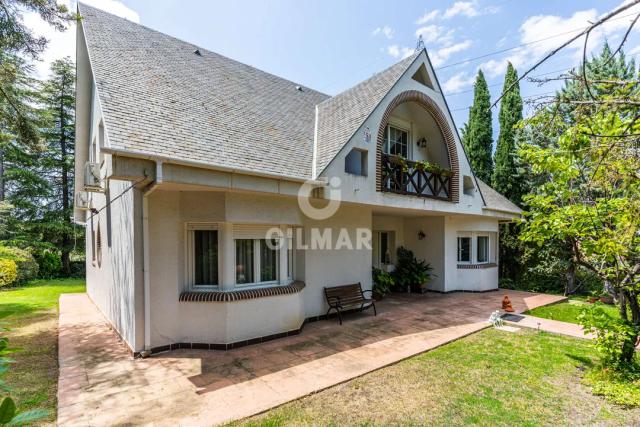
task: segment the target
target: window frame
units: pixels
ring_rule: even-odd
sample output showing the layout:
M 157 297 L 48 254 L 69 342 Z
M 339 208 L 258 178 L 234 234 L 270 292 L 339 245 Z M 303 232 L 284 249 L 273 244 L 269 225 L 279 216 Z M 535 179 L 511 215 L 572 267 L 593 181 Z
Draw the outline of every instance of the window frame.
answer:
M 473 239 L 471 235 L 467 233 L 463 234 L 458 234 L 457 239 L 457 264 L 472 264 L 474 259 L 473 254 Z M 469 240 L 469 249 L 468 260 L 462 260 L 461 257 L 461 244 L 460 246 L 461 239 L 465 239 Z
M 410 161 L 412 157 L 411 130 L 409 127 L 406 127 L 390 121 L 386 126 L 385 133 L 385 137 L 383 143 L 383 153 L 389 155 L 398 156 Z M 403 132 L 407 134 L 406 149 L 406 156 L 400 156 L 397 154 L 390 154 L 391 136 L 391 128 L 393 128 L 397 131 Z
M 221 289 L 222 268 L 223 268 L 221 252 L 222 245 L 221 234 L 218 223 L 186 223 L 185 254 L 185 282 L 189 290 L 198 291 L 217 290 Z M 218 268 L 217 269 L 217 284 L 201 285 L 195 285 L 195 231 L 217 231 L 218 254 L 217 259 Z
M 281 252 L 280 248 L 276 249 L 276 279 L 268 281 L 261 281 L 261 246 L 260 241 L 267 239 L 247 238 L 236 238 L 234 235 L 233 242 L 233 262 L 234 270 L 237 265 L 237 251 L 236 240 L 252 240 L 253 244 L 253 256 L 254 278 L 254 282 L 246 283 L 237 283 L 237 277 L 234 272 L 234 288 L 239 289 L 254 287 L 263 287 L 280 285 L 280 260 Z
M 477 233 L 475 236 L 475 264 L 487 264 L 491 263 L 492 256 L 491 245 L 491 236 L 487 233 Z M 486 261 L 480 261 L 478 257 L 479 253 L 479 247 L 480 249 L 479 240 L 481 238 L 486 238 Z

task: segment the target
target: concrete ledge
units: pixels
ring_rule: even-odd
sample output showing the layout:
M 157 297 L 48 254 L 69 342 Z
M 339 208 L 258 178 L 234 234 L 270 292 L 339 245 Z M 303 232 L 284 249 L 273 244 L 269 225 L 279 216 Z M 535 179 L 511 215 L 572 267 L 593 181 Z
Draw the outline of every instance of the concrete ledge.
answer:
M 297 281 L 288 285 L 236 290 L 232 291 L 220 291 L 216 290 L 210 291 L 186 291 L 181 293 L 179 297 L 179 302 L 231 302 L 259 298 L 297 293 L 301 291 L 305 288 L 305 283 L 301 281 Z

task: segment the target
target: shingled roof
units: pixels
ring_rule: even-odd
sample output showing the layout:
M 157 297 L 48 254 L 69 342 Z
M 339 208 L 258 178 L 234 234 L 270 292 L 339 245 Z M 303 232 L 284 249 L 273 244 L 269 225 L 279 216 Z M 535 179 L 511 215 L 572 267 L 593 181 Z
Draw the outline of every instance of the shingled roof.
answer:
M 317 160 L 317 174 L 321 173 L 353 135 L 398 80 L 422 51 L 417 51 L 412 55 L 395 64 L 383 71 L 347 90 L 321 103 L 318 107 Z
M 498 211 L 516 214 L 520 215 L 523 211 L 516 205 L 495 190 L 487 184 L 478 178 L 477 179 L 479 189 L 485 202 L 485 208 Z
M 311 178 L 315 114 L 315 106 L 330 97 L 292 82 L 86 5 L 78 4 L 91 63 L 97 86 L 110 148 L 126 150 L 141 154 L 228 168 L 234 168 L 301 179 Z M 193 53 L 198 48 L 200 55 Z

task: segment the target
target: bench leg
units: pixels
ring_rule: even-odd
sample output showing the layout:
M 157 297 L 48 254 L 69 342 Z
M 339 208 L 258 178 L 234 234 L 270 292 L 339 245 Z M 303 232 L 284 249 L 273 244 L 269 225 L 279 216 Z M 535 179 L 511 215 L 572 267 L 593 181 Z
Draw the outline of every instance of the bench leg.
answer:
M 374 316 L 377 316 L 377 311 L 375 305 L 376 304 L 372 302 L 371 304 L 374 310 Z

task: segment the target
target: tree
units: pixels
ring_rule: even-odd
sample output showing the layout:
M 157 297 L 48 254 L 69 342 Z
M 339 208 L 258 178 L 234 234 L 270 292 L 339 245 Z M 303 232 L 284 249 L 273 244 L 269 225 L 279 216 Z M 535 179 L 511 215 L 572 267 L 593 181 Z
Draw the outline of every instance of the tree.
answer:
M 468 123 L 465 129 L 463 141 L 472 169 L 477 177 L 488 183 L 491 181 L 492 168 L 492 148 L 493 144 L 492 133 L 492 113 L 490 107 L 490 95 L 485 77 L 479 69 L 474 86 L 474 101 L 470 110 Z
M 43 109 L 43 126 L 41 130 L 46 147 L 40 158 L 40 166 L 41 176 L 45 177 L 51 188 L 50 197 L 46 202 L 47 209 L 43 213 L 41 220 L 39 224 L 42 232 L 43 240 L 52 243 L 60 250 L 63 272 L 67 275 L 71 275 L 70 262 L 70 253 L 73 249 L 75 227 L 71 221 L 73 185 L 75 129 L 75 72 L 74 65 L 71 59 L 67 57 L 53 62 L 51 66 L 51 77 L 42 85 L 41 98 Z
M 634 359 L 635 345 L 640 329 L 640 195 L 640 153 L 638 149 L 640 129 L 640 87 L 636 79 L 603 78 L 600 72 L 605 67 L 597 68 L 598 72 L 585 63 L 584 68 L 568 77 L 573 91 L 560 92 L 553 104 L 541 109 L 528 121 L 533 128 L 545 130 L 546 137 L 521 146 L 519 152 L 539 181 L 525 200 L 529 207 L 523 239 L 543 246 L 549 241 L 564 242 L 571 247 L 573 263 L 592 272 L 601 278 L 617 299 L 623 323 L 614 327 L 610 321 L 605 324 L 592 319 L 585 322 L 585 326 L 593 328 L 601 342 L 607 342 L 609 355 L 614 354 L 616 364 L 628 364 Z M 613 60 L 610 50 L 604 49 L 604 55 L 610 55 L 592 62 L 609 65 Z M 628 76 L 624 61 L 617 63 L 619 75 Z M 570 98 L 568 94 L 578 94 L 578 99 Z
M 74 19 L 75 15 L 70 13 L 65 5 L 59 3 L 55 0 L 2 0 L 0 4 L 0 52 L 6 53 L 20 54 L 37 60 L 47 44 L 46 38 L 36 36 L 30 28 L 25 24 L 22 16 L 25 11 L 37 13 L 41 19 L 59 31 L 65 31 L 67 21 Z
M 606 42 L 600 52 L 562 78 L 566 83 L 556 95 L 551 105 L 543 104 L 532 120 L 525 121 L 525 126 L 518 135 L 519 145 L 530 145 L 550 148 L 557 147 L 558 139 L 571 127 L 583 123 L 588 113 L 584 106 L 593 101 L 591 95 L 599 99 L 605 99 L 616 95 L 619 90 L 618 85 L 606 84 L 585 84 L 583 78 L 585 74 L 590 81 L 633 81 L 636 72 L 634 60 L 627 61 L 622 49 L 616 57 Z M 556 239 L 549 238 L 543 247 L 525 247 L 520 259 L 529 276 L 535 272 L 546 272 L 549 277 L 564 277 L 564 291 L 567 296 L 574 293 L 581 287 L 581 279 L 593 274 L 576 262 L 577 256 L 574 240 L 568 238 Z M 535 191 L 546 183 L 549 178 L 546 174 L 534 173 L 526 163 L 520 165 L 524 172 L 522 182 L 525 191 Z M 503 269 L 509 262 L 513 254 L 518 252 L 516 248 L 505 247 L 504 251 L 511 251 L 503 261 Z M 633 91 L 638 84 L 631 84 L 629 89 Z
M 511 88 L 503 97 L 500 104 L 499 121 L 500 129 L 496 148 L 492 181 L 492 187 L 505 196 L 514 203 L 521 205 L 521 179 L 517 170 L 516 157 L 516 127 L 523 117 L 522 112 L 523 105 L 518 82 L 517 72 L 510 62 L 505 75 L 504 90 Z
M 55 0 L 1 0 L 0 5 L 0 134 L 0 192 L 0 201 L 5 200 L 5 193 L 4 146 L 12 139 L 14 144 L 22 144 L 24 149 L 31 149 L 38 144 L 38 134 L 33 123 L 30 119 L 28 102 L 23 99 L 23 92 L 20 87 L 24 79 L 30 71 L 23 58 L 38 59 L 47 44 L 46 38 L 34 35 L 33 31 L 24 23 L 23 14 L 26 11 L 37 13 L 42 19 L 59 31 L 65 31 L 67 22 L 75 18 L 74 14 L 69 13 L 66 7 Z

